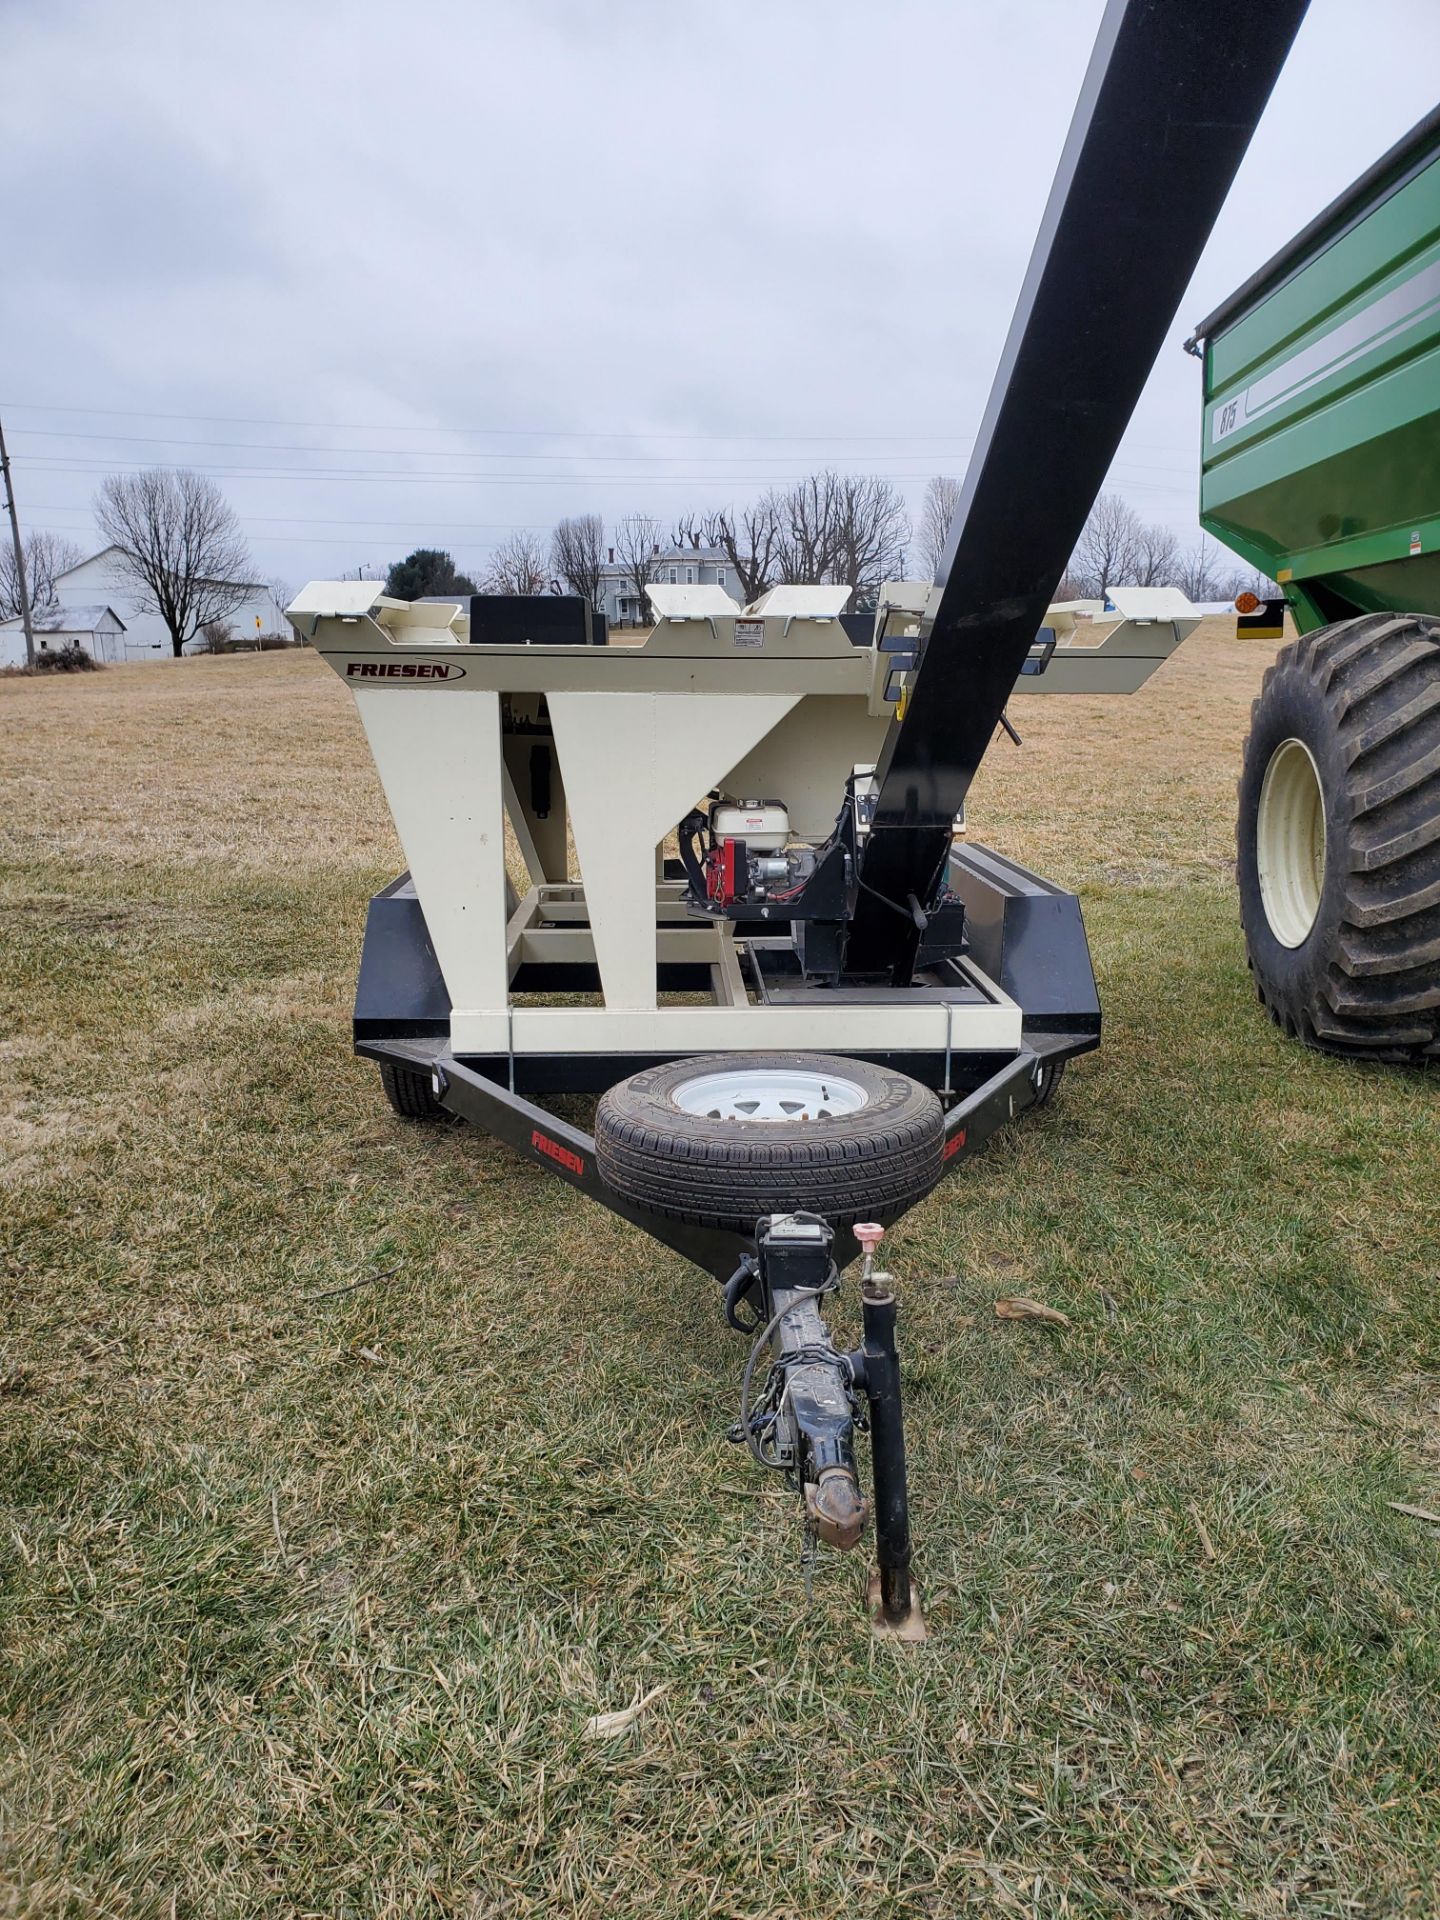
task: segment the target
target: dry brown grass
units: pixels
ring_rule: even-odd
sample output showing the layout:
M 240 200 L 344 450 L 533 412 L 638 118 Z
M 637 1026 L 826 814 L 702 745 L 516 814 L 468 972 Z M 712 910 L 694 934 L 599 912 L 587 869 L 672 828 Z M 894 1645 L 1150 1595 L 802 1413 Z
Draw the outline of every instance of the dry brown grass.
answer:
M 2 829 L 13 848 L 84 862 L 192 862 L 260 872 L 278 866 L 367 869 L 401 858 L 351 699 L 314 653 L 303 651 L 110 668 L 103 675 L 0 684 L 9 816 Z M 1143 695 L 1132 700 L 1020 698 L 1011 710 L 1027 744 L 1021 754 L 1002 741 L 987 762 L 970 804 L 973 830 L 1070 885 L 1114 876 L 1120 883 L 1225 873 L 1239 746 L 1266 650 L 1236 640 L 1229 619 L 1205 622 Z
M 740 1356 L 705 1280 L 486 1139 L 401 1127 L 346 1041 L 364 899 L 399 859 L 345 690 L 310 654 L 241 657 L 0 686 L 0 1003 L 0 1911 L 11 1916 L 693 1916 L 1204 1915 L 1323 1920 L 1438 1910 L 1436 1530 L 1389 1503 L 1440 1509 L 1440 1311 L 1435 1090 L 1423 1075 L 1349 1069 L 1286 1045 L 1258 1016 L 1246 982 L 1228 877 L 1234 767 L 1263 656 L 1207 629 L 1131 702 L 1017 700 L 1025 751 L 998 744 L 971 807 L 972 831 L 1081 886 L 1107 1007 L 1106 1048 L 1071 1074 L 1057 1106 L 996 1141 L 896 1232 L 917 1533 L 933 1638 L 914 1654 L 872 1645 L 861 1627 L 857 1562 L 827 1556 L 805 1605 L 793 1502 L 724 1445 Z M 662 1681 L 670 1688 L 623 1742 L 586 1742 L 585 1720 Z M 1069 1330 L 996 1320 L 994 1297 L 1021 1291 L 1064 1308 Z
M 1228 885 L 1233 863 L 1235 789 L 1250 706 L 1274 650 L 1267 644 L 1237 640 L 1232 618 L 1206 620 L 1136 697 L 1020 697 L 1011 702 L 1011 716 L 1026 743 L 1020 752 L 1001 739 L 982 767 L 970 804 L 971 830 L 1075 889 L 1108 884 L 1127 887 L 1197 882 Z
M 364 869 L 397 861 L 399 852 L 352 702 L 335 676 L 308 649 L 281 653 L 194 658 L 163 666 L 129 665 L 55 683 L 32 678 L 0 686 L 0 728 L 4 729 L 8 843 L 34 855 L 83 864 L 183 863 L 257 872 L 279 868 Z

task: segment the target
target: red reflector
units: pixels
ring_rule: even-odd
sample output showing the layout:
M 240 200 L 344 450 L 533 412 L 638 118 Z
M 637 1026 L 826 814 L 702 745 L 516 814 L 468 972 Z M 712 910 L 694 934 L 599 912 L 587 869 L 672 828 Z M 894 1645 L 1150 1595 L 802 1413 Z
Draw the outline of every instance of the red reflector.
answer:
M 946 1141 L 942 1153 L 942 1160 L 948 1160 L 964 1147 L 966 1140 L 966 1129 L 960 1129 Z

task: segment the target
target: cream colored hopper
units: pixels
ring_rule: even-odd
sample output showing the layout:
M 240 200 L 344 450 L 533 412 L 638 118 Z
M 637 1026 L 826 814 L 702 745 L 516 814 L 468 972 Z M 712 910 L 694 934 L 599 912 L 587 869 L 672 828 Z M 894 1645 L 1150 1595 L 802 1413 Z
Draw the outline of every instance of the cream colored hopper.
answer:
M 846 1006 L 821 994 L 787 1007 L 753 995 L 745 946 L 758 932 L 686 910 L 684 883 L 664 875 L 664 842 L 713 790 L 731 802 L 772 801 L 776 812 L 751 836 L 757 848 L 819 847 L 831 837 L 853 769 L 875 764 L 908 679 L 913 637 L 933 591 L 924 583 L 892 583 L 883 590 L 873 632 L 856 643 L 838 617 L 849 597 L 844 588 L 780 585 L 741 609 L 718 586 L 651 586 L 656 627 L 639 645 L 472 645 L 467 603 L 406 603 L 386 597 L 374 582 L 307 585 L 287 613 L 354 694 L 451 1004 L 451 1046 L 457 1054 L 680 1052 L 789 1047 L 854 1053 L 896 1047 L 1010 1050 L 1020 1044 L 1020 1010 L 968 960 L 959 963 L 962 984 L 950 1005 L 915 994 L 888 1005 Z M 1095 646 L 1078 637 L 1057 647 L 1024 691 L 1129 690 L 1177 644 L 1184 611 L 1125 595 L 1121 618 Z M 519 968 L 588 959 L 598 968 L 602 1006 L 517 1003 L 510 985 Z M 713 1005 L 666 1003 L 657 989 L 662 960 L 709 965 Z M 517 889 L 506 872 L 507 823 L 529 887 Z M 547 773 L 537 787 L 534 755 L 543 748 Z

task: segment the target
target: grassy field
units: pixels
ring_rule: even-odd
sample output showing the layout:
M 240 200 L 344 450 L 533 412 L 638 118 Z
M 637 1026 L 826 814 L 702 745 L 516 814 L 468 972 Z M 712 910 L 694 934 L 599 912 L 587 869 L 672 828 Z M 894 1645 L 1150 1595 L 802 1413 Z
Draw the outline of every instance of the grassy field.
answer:
M 1265 653 L 1203 631 L 1132 701 L 1017 701 L 1024 751 L 997 745 L 971 804 L 972 832 L 1081 890 L 1108 1015 L 1105 1049 L 1071 1071 L 1056 1106 L 1000 1138 L 896 1230 L 918 1550 L 932 1636 L 918 1651 L 872 1643 L 859 1610 L 860 1558 L 824 1557 L 806 1604 L 793 1500 L 726 1445 L 742 1356 L 705 1278 L 482 1137 L 406 1130 L 348 1048 L 348 1005 L 366 901 L 399 857 L 347 694 L 312 655 L 242 657 L 0 685 L 0 995 L 0 1912 L 12 1916 L 804 1916 L 1389 1916 L 1440 1911 L 1440 1527 L 1393 1504 L 1440 1511 L 1440 1132 L 1434 1076 L 1339 1065 L 1280 1040 L 1248 988 L 1231 881 L 1233 780 Z M 1072 1328 L 998 1321 L 994 1298 L 1020 1290 L 1064 1308 Z M 587 1717 L 665 1687 L 625 1739 L 586 1741 Z

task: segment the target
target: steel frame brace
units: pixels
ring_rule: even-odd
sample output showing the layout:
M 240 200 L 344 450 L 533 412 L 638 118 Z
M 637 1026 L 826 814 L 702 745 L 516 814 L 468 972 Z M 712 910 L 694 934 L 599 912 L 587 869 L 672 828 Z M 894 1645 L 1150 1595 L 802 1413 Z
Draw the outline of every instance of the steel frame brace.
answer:
M 754 1258 L 755 1241 L 738 1231 L 706 1227 L 646 1209 L 611 1189 L 599 1175 L 593 1136 L 552 1114 L 537 1102 L 496 1083 L 437 1046 L 420 1040 L 357 1041 L 357 1052 L 365 1058 L 390 1061 L 410 1072 L 430 1072 L 438 1099 L 445 1109 L 492 1136 L 725 1283 L 745 1258 Z M 1038 1099 L 1048 1056 L 1026 1046 L 946 1114 L 942 1179 Z M 849 1227 L 836 1228 L 832 1258 L 842 1271 L 857 1257 L 860 1247 Z

